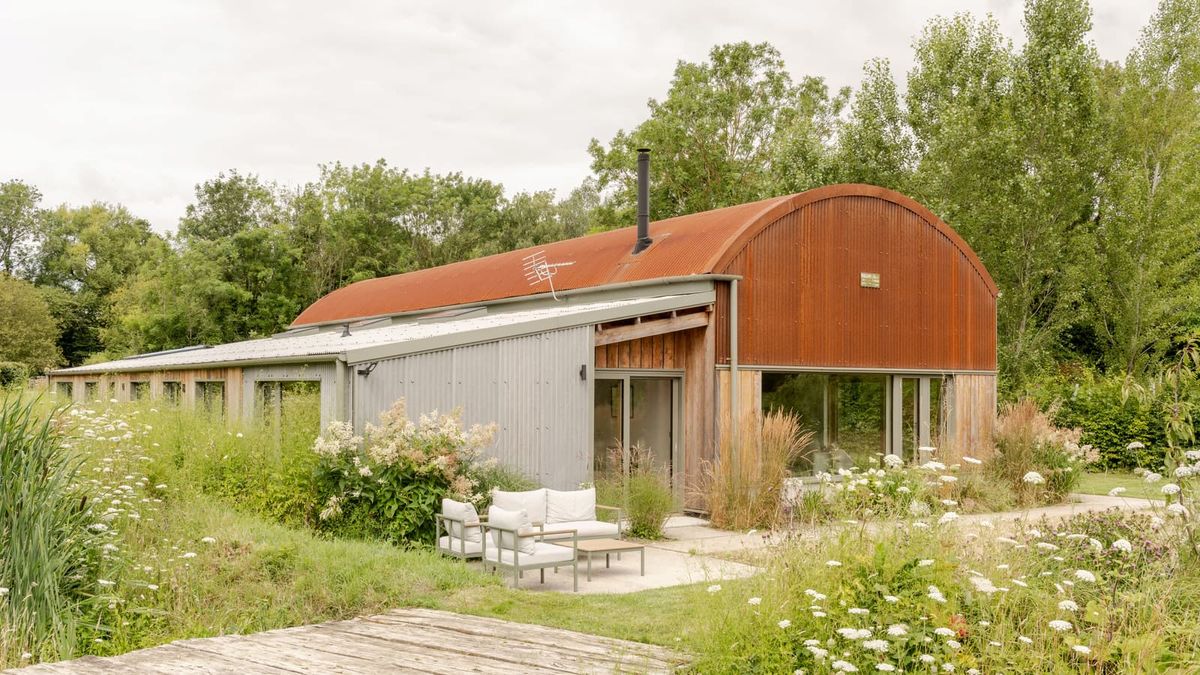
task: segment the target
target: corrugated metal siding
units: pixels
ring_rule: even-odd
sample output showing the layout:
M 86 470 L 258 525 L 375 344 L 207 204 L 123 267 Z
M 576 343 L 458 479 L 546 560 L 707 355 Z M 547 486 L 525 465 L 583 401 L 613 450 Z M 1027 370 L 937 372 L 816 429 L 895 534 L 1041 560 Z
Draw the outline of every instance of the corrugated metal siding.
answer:
M 743 275 L 739 287 L 739 360 L 746 365 L 952 370 L 995 370 L 996 364 L 995 299 L 988 284 L 967 254 L 945 232 L 902 204 L 873 196 L 850 195 L 817 201 L 784 215 L 760 231 L 720 272 Z M 729 363 L 728 315 L 728 289 L 717 296 L 718 363 Z M 862 272 L 881 274 L 880 289 L 862 288 L 859 279 Z
M 360 430 L 401 397 L 406 399 L 410 417 L 434 410 L 448 411 L 461 407 L 465 424 L 498 424 L 497 440 L 487 453 L 549 488 L 568 489 L 590 479 L 592 384 L 579 378 L 580 365 L 591 364 L 592 326 L 586 326 L 380 361 L 369 377 L 354 375 L 353 422 Z

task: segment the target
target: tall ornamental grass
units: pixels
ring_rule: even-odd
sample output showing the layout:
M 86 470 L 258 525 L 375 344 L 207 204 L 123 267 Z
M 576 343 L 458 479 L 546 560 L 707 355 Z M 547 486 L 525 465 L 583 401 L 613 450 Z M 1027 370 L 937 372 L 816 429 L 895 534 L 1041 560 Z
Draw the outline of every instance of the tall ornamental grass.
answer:
M 77 605 L 84 599 L 90 556 L 84 498 L 76 484 L 80 461 L 64 444 L 51 415 L 37 413 L 38 402 L 9 397 L 0 402 L 0 664 L 17 663 L 45 654 L 59 656 L 71 654 L 75 644 Z
M 813 434 L 803 429 L 797 416 L 781 411 L 772 411 L 760 419 L 746 418 L 740 426 L 736 443 L 726 439 L 721 445 L 717 462 L 704 462 L 699 496 L 707 505 L 711 522 L 716 526 L 727 529 L 772 528 L 783 524 L 788 515 L 784 487 L 785 481 L 790 475 L 790 468 L 811 445 Z

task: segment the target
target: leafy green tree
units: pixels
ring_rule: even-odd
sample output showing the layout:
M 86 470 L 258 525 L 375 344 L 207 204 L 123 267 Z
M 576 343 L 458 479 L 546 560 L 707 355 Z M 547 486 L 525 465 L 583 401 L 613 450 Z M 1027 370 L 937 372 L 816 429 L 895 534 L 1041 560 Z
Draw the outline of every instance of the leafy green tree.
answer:
M 60 343 L 65 360 L 71 365 L 81 364 L 88 355 L 102 350 L 101 333 L 111 319 L 110 310 L 112 295 L 126 283 L 147 263 L 154 264 L 169 252 L 166 241 L 151 230 L 148 222 L 135 217 L 122 206 L 95 203 L 89 206 L 73 208 L 65 206 L 45 213 L 44 238 L 33 279 L 39 286 L 50 289 L 49 297 L 63 328 Z
M 778 131 L 785 128 L 794 168 L 795 160 L 813 149 L 807 141 L 820 131 L 830 104 L 821 80 L 811 79 L 798 89 L 787 72 L 779 52 L 769 44 L 739 43 L 715 46 L 704 63 L 678 62 L 666 99 L 649 101 L 650 117 L 631 131 L 620 130 L 606 146 L 594 138 L 589 147 L 598 186 L 607 197 L 598 217 L 608 227 L 633 224 L 636 198 L 636 149 L 649 146 L 654 152 L 650 203 L 653 220 L 766 198 L 787 176 L 772 181 L 771 167 L 779 149 L 774 144 Z M 802 120 L 805 109 L 817 119 Z
M 232 169 L 228 175 L 222 172 L 218 176 L 195 187 L 195 202 L 187 206 L 179 225 L 179 236 L 184 239 L 199 239 L 211 241 L 226 239 L 245 231 L 269 226 L 281 221 L 283 217 L 282 208 L 274 186 L 265 184 L 255 175 L 243 175 Z
M 1099 186 L 1097 215 L 1092 224 L 1095 264 L 1088 267 L 1094 280 L 1087 295 L 1096 332 L 1100 336 L 1111 367 L 1131 375 L 1166 355 L 1174 338 L 1198 323 L 1196 307 L 1200 296 L 1200 154 L 1200 4 L 1196 0 L 1164 0 L 1123 69 L 1113 64 L 1104 70 L 1103 89 L 1106 156 Z
M 58 327 L 42 294 L 33 284 L 0 271 L 0 361 L 25 363 L 33 372 L 40 372 L 58 365 L 62 358 L 57 345 Z
M 913 165 L 913 150 L 906 117 L 888 61 L 874 58 L 864 68 L 865 78 L 859 91 L 855 93 L 849 117 L 839 128 L 834 162 L 838 181 L 864 183 L 905 191 Z
M 40 211 L 39 206 L 41 195 L 38 189 L 19 180 L 10 180 L 0 184 L 0 271 L 12 275 L 27 276 L 34 248 L 40 235 Z
M 1079 317 L 1087 226 L 1094 215 L 1095 178 L 1099 165 L 1098 56 L 1085 38 L 1090 28 L 1090 10 L 1084 0 L 1027 0 L 1025 7 L 1026 44 L 1016 53 L 991 19 L 979 23 L 966 16 L 933 20 L 916 44 L 917 63 L 908 79 L 907 108 L 920 160 L 914 180 L 915 194 L 962 233 L 988 266 L 1002 292 L 998 310 L 1001 365 L 1013 385 L 1052 358 L 1063 331 Z

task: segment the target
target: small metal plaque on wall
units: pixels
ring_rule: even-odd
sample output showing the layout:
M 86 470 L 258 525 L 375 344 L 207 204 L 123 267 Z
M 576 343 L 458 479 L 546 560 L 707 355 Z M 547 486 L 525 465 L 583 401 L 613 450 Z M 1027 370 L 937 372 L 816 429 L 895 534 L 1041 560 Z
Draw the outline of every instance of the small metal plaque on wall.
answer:
M 860 274 L 860 286 L 864 288 L 880 288 L 880 273 L 870 273 L 864 272 Z

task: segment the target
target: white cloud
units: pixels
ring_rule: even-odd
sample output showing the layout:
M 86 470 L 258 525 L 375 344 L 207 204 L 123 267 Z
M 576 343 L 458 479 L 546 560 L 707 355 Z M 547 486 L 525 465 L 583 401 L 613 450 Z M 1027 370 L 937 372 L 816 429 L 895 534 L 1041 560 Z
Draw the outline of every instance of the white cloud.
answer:
M 196 184 L 232 167 L 291 185 L 315 178 L 319 162 L 368 162 L 383 157 L 395 166 L 462 172 L 503 182 L 509 191 L 555 188 L 564 194 L 588 174 L 587 140 L 604 139 L 644 118 L 646 99 L 664 95 L 676 60 L 701 60 L 713 44 L 739 40 L 770 41 L 780 49 L 793 75 L 820 74 L 834 87 L 857 84 L 865 60 L 883 55 L 901 75 L 912 63 L 912 41 L 932 15 L 991 10 L 1009 36 L 1020 36 L 1020 0 L 898 2 L 858 0 L 838 3 L 620 2 L 410 3 L 375 1 L 339 2 L 42 2 L 23 0 L 0 4 L 0 61 L 6 64 L 0 104 L 0 180 L 18 176 L 41 187 L 47 203 L 121 202 L 162 230 L 173 229 Z M 1156 3 L 1094 0 L 1094 38 L 1102 58 L 1122 59 L 1135 42 Z

